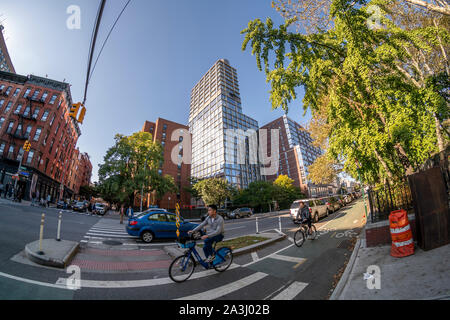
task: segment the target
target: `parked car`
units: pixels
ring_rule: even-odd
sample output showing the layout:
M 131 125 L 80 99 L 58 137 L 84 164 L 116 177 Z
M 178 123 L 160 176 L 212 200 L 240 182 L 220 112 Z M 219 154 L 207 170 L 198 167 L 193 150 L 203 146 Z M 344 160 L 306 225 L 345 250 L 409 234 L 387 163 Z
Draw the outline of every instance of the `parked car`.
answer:
M 305 202 L 305 204 L 309 206 L 309 208 L 313 222 L 317 222 L 320 218 L 327 215 L 327 207 L 326 202 L 319 199 L 311 198 L 309 199 L 303 199 L 294 201 L 291 206 L 290 210 L 290 214 L 292 219 L 294 223 L 296 223 L 296 219 L 300 206 L 300 202 Z
M 95 203 L 93 207 L 92 213 L 100 215 L 104 216 L 105 215 L 107 210 L 107 206 L 105 204 L 99 203 Z
M 225 219 L 228 219 L 229 217 L 230 212 L 226 209 L 217 209 L 217 214 L 221 216 Z M 202 223 L 207 217 L 208 215 L 208 212 L 206 212 L 201 215 L 201 219 Z
M 339 210 L 342 206 L 340 202 L 338 197 L 337 196 L 333 196 L 328 198 L 328 201 L 327 205 L 329 204 L 330 209 L 331 207 L 331 212 L 335 212 Z
M 73 211 L 83 212 L 87 212 L 87 206 L 85 202 L 80 202 L 82 201 L 78 202 L 73 206 Z
M 345 207 L 346 203 L 344 197 L 345 196 L 340 195 L 338 196 L 337 196 L 339 203 L 340 201 L 341 207 Z
M 350 194 L 345 195 L 344 197 L 346 204 L 348 204 L 352 202 L 353 200 Z
M 250 217 L 253 213 L 252 209 L 247 207 L 243 207 L 245 208 L 238 208 L 229 213 L 228 217 L 232 219 L 237 219 L 245 217 Z
M 144 242 L 149 243 L 156 239 L 177 239 L 176 230 L 177 230 L 176 223 L 176 215 L 174 214 L 160 209 L 159 211 L 152 210 L 143 212 L 130 219 L 129 219 L 126 230 L 129 235 L 141 238 Z M 180 233 L 180 238 L 187 238 L 189 235 L 186 233 L 199 225 L 189 222 L 185 222 L 181 216 Z
M 68 207 L 67 203 L 64 201 L 58 201 L 57 204 L 56 208 L 57 207 L 59 209 L 67 209 Z

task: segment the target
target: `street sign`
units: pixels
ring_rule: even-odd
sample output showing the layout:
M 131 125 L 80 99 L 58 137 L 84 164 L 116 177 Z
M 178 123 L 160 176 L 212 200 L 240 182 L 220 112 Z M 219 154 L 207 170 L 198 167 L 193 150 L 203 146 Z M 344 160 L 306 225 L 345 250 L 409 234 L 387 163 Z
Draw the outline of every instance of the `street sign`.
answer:
M 31 174 L 28 172 L 19 172 L 20 175 L 28 176 Z

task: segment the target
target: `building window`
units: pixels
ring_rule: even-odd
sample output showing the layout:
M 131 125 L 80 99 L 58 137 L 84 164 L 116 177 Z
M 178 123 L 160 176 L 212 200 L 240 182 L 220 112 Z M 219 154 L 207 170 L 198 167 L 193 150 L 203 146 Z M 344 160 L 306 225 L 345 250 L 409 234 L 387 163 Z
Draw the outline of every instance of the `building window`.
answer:
M 20 89 L 18 88 L 17 88 L 14 93 L 13 96 L 14 97 L 15 97 L 20 93 Z
M 60 127 L 60 124 L 58 124 L 55 132 L 55 136 L 56 136 Z M 62 134 L 61 137 L 62 139 Z
M 31 91 L 31 88 L 27 88 L 27 89 L 23 97 L 23 98 L 27 98 Z
M 46 158 L 44 170 L 44 172 L 48 172 L 47 171 L 49 160 L 50 159 Z
M 4 116 L 3 118 L 2 116 L 0 119 L 0 130 L 1 128 L 2 127 L 5 120 Z
M 0 108 L 2 108 L 5 100 L 3 99 L 1 99 L 0 102 Z
M 41 128 L 37 128 L 36 133 L 35 131 L 34 139 L 32 140 L 36 141 L 40 141 L 39 140 L 42 130 Z
M 45 121 L 44 122 L 47 120 L 49 113 L 48 109 L 47 111 L 46 109 L 44 113 L 42 116 L 41 121 Z
M 58 104 L 58 105 L 57 109 L 58 111 L 61 106 L 63 101 L 61 98 Z
M 51 142 L 49 150 L 49 154 L 53 153 L 52 152 L 52 149 L 55 141 L 54 138 Z
M 57 97 L 57 95 L 53 95 L 50 101 L 49 100 L 49 104 L 54 104 L 55 101 Z
M 21 110 L 22 106 L 23 105 L 19 104 L 14 112 L 14 114 L 19 114 Z
M 38 117 L 39 111 L 40 113 L 40 108 L 35 108 L 34 112 L 32 116 L 33 119 L 37 119 Z
M 27 117 L 29 116 L 31 111 L 31 107 L 29 106 L 28 105 L 25 109 L 24 114 L 22 114 L 26 117 Z
M 10 92 L 12 89 L 12 88 L 13 87 L 9 86 L 6 91 L 7 92 L 5 92 L 7 96 L 8 96 Z
M 30 138 L 30 134 L 32 129 L 32 127 L 30 124 L 27 128 L 25 135 L 25 138 L 28 139 Z
M 27 164 L 31 164 L 34 156 L 34 151 L 32 150 L 31 149 L 28 153 L 27 161 L 26 162 Z
M 21 160 L 24 154 L 24 150 L 21 148 L 20 148 L 18 153 L 17 156 L 16 160 L 19 161 Z
M 17 128 L 16 129 L 15 135 L 20 135 L 20 134 L 22 131 L 22 124 L 18 124 Z
M 6 145 L 6 143 L 2 142 L 0 146 L 0 155 L 3 155 Z
M 9 135 L 12 131 L 14 125 L 14 121 L 10 121 L 8 127 L 7 132 Z
M 7 157 L 11 159 L 13 158 L 14 151 L 14 147 L 12 144 L 9 148 Z
M 37 99 L 38 94 L 39 96 L 40 90 L 35 90 L 34 95 L 33 93 L 32 99 Z
M 50 126 L 51 128 L 56 117 L 56 114 L 54 114 L 51 121 L 50 122 Z
M 9 102 L 7 105 L 7 106 L 4 112 L 5 113 L 9 112 L 9 110 L 10 110 L 12 106 L 12 102 Z
M 48 131 L 43 141 L 43 145 L 46 146 L 48 137 L 49 137 L 49 133 Z
M 45 91 L 40 100 L 41 102 L 45 102 L 45 101 L 48 96 L 48 92 L 46 91 Z

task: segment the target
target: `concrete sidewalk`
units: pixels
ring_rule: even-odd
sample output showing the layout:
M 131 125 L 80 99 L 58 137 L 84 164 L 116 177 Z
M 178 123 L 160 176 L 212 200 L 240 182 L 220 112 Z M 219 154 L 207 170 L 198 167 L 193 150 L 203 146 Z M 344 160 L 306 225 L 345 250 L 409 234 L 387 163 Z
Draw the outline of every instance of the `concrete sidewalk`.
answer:
M 416 246 L 414 255 L 401 258 L 395 258 L 390 255 L 391 246 L 365 247 L 365 242 L 363 238 L 358 241 L 345 271 L 329 300 L 446 300 L 450 300 L 450 245 L 443 246 L 429 251 L 424 251 Z M 368 273 L 371 266 L 379 266 L 380 274 L 380 288 L 369 289 L 368 287 L 374 287 L 375 279 L 364 280 L 364 273 Z

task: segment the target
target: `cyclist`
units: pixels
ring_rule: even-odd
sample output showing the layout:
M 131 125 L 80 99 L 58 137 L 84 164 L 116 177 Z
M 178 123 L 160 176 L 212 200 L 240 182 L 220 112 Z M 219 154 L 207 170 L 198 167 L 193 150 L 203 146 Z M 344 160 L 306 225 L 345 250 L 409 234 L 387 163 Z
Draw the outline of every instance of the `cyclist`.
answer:
M 188 234 L 198 231 L 206 225 L 209 225 L 210 232 L 200 238 L 204 241 L 204 245 L 203 250 L 206 258 L 205 262 L 213 262 L 214 258 L 212 246 L 213 242 L 217 243 L 223 240 L 224 236 L 224 219 L 219 215 L 217 215 L 217 205 L 209 205 L 208 208 L 208 217 L 199 225 L 195 229 L 188 231 Z
M 310 236 L 312 232 L 311 227 L 312 221 L 311 214 L 309 208 L 309 206 L 302 201 L 300 203 L 300 210 L 298 211 L 296 219 L 301 221 L 300 222 L 303 224 L 308 224 L 308 233 Z

